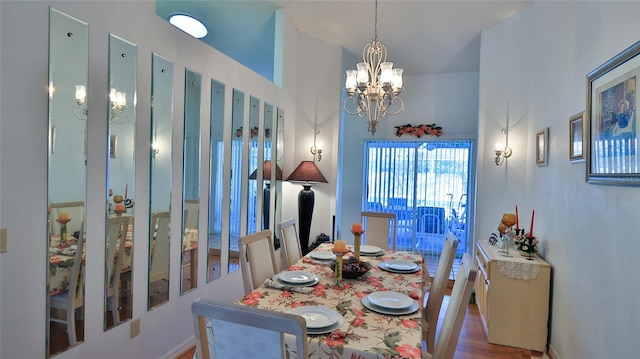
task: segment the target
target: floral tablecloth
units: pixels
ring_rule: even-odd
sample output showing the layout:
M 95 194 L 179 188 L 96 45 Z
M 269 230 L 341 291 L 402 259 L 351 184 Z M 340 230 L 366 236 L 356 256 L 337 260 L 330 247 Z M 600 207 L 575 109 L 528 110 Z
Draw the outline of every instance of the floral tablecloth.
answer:
M 422 300 L 423 275 L 421 270 L 415 273 L 401 274 L 387 272 L 377 267 L 381 261 L 395 259 L 410 260 L 422 266 L 423 258 L 420 253 L 387 250 L 381 257 L 360 257 L 372 264 L 371 270 L 361 277 L 354 279 L 344 279 L 342 288 L 334 285 L 334 273 L 329 265 L 305 257 L 288 270 L 303 270 L 315 274 L 320 280 L 311 293 L 302 293 L 271 288 L 263 286 L 251 292 L 238 301 L 240 304 L 284 312 L 293 308 L 310 305 L 319 305 L 334 309 L 341 313 L 345 319 L 345 325 L 329 334 L 308 336 L 310 354 L 309 358 L 338 358 L 353 359 L 408 358 L 417 359 L 421 358 L 422 331 L 421 326 L 422 304 L 418 311 L 411 314 L 400 316 L 380 314 L 364 307 L 360 299 L 373 292 L 380 291 L 395 291 L 408 295 L 420 304 Z M 331 244 L 323 244 L 316 250 L 327 250 L 331 248 Z M 296 353 L 289 353 L 292 359 Z

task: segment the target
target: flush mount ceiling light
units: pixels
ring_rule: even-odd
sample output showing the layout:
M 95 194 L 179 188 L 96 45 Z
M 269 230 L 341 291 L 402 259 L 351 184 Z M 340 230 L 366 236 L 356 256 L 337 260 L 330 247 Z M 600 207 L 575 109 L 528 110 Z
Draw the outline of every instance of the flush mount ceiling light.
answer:
M 173 25 L 184 31 L 190 35 L 196 38 L 200 39 L 205 37 L 208 33 L 207 27 L 199 20 L 191 16 L 183 14 L 174 14 L 169 16 L 169 22 Z

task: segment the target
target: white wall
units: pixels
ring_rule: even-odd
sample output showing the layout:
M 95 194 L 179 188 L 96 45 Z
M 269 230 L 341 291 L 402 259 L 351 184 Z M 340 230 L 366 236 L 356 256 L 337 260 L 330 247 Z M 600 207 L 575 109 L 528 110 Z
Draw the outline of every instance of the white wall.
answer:
M 282 89 L 216 51 L 183 33 L 155 15 L 155 1 L 0 1 L 1 64 L 0 74 L 0 227 L 7 227 L 9 235 L 8 252 L 0 254 L 0 359 L 43 358 L 45 352 L 47 251 L 47 102 L 49 5 L 89 23 L 89 57 L 88 118 L 87 244 L 85 342 L 58 356 L 62 358 L 159 358 L 176 353 L 192 343 L 193 333 L 190 304 L 200 296 L 232 301 L 240 297 L 243 292 L 240 271 L 206 284 L 206 250 L 199 251 L 198 289 L 179 297 L 180 243 L 172 243 L 170 302 L 148 312 L 146 308 L 147 251 L 144 245 L 135 246 L 133 281 L 134 290 L 133 317 L 142 319 L 141 336 L 130 339 L 128 322 L 103 333 L 103 270 L 105 223 L 107 108 L 107 74 L 108 36 L 110 32 L 138 45 L 136 161 L 136 203 L 148 203 L 148 180 L 149 172 L 148 145 L 150 126 L 151 53 L 155 52 L 174 62 L 174 105 L 172 202 L 181 203 L 184 68 L 188 67 L 202 74 L 202 154 L 208 153 L 210 77 L 225 83 L 228 99 L 233 86 L 285 110 L 285 136 L 294 131 L 295 97 L 290 89 L 295 75 L 285 74 L 286 83 Z M 138 205 L 135 213 L 137 223 L 148 223 L 147 206 Z M 135 239 L 143 244 L 149 236 L 146 226 L 140 225 L 135 228 Z M 203 155 L 201 184 L 208 183 L 208 157 Z M 295 67 L 294 47 L 285 49 L 285 62 Z M 285 24 L 286 38 L 295 39 L 296 31 L 288 20 Z M 180 206 L 172 206 L 172 222 L 180 223 Z M 230 136 L 230 111 L 225 111 L 227 119 L 225 133 Z M 206 235 L 201 231 L 201 248 L 205 247 Z M 179 237 L 178 226 L 174 226 L 172 238 Z
M 479 119 L 479 160 L 477 206 L 477 238 L 485 239 L 494 231 L 503 212 L 513 212 L 515 204 L 519 207 L 521 225 L 529 226 L 531 210 L 536 210 L 534 234 L 542 240 L 542 254 L 553 267 L 550 342 L 552 352 L 557 359 L 634 358 L 638 356 L 638 334 L 640 330 L 640 312 L 637 308 L 640 286 L 637 274 L 637 255 L 640 251 L 638 211 L 640 189 L 636 187 L 619 187 L 589 184 L 585 182 L 585 163 L 570 163 L 568 158 L 569 138 L 568 124 L 570 116 L 586 109 L 586 74 L 639 40 L 640 24 L 637 20 L 640 9 L 640 2 L 539 2 L 483 33 L 481 55 Z M 550 127 L 549 167 L 537 167 L 534 158 L 534 134 L 545 127 Z M 491 152 L 508 120 L 509 141 L 514 153 L 504 166 L 495 166 Z

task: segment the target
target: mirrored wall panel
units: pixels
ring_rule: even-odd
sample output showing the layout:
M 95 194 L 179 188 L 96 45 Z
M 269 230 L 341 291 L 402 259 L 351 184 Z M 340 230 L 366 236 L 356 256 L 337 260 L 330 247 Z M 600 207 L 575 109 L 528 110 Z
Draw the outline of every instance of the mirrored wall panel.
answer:
M 110 33 L 109 38 L 109 85 L 108 118 L 107 189 L 107 207 L 105 253 L 105 295 L 104 330 L 110 329 L 131 318 L 133 293 L 132 280 L 133 262 L 132 262 L 134 246 L 137 245 L 133 235 L 134 219 L 135 177 L 136 86 L 137 52 L 137 45 Z
M 257 182 L 258 178 L 263 176 L 258 176 L 258 164 L 262 162 L 259 157 L 262 153 L 259 149 L 259 126 L 260 100 L 254 96 L 250 96 L 249 109 L 249 134 L 248 171 L 247 175 L 249 179 L 247 190 L 247 220 L 246 218 L 247 227 L 246 234 L 256 233 L 259 224 L 257 215 L 261 213 L 257 208 L 258 200 Z
M 284 119 L 285 113 L 284 109 L 278 107 L 276 114 L 275 133 L 277 134 L 275 140 L 275 152 L 272 157 L 275 158 L 277 166 L 277 171 L 280 171 L 284 164 Z M 272 186 L 272 194 L 274 197 L 274 204 L 275 212 L 273 215 L 273 223 L 277 224 L 282 222 L 282 215 L 281 217 L 282 209 L 282 184 L 281 175 L 277 175 L 275 183 L 275 186 Z M 275 240 L 276 243 L 279 247 L 279 240 Z M 277 228 L 276 224 L 273 228 Z M 278 237 L 273 238 L 279 238 L 279 234 Z
M 150 150 L 150 173 L 149 194 L 150 202 L 149 206 L 150 216 L 149 245 L 148 310 L 169 301 L 170 241 L 171 179 L 172 169 L 171 154 L 173 104 L 173 86 L 174 66 L 172 62 L 154 53 L 152 57 L 152 77 L 151 126 L 149 146 Z
M 54 355 L 84 341 L 84 314 L 85 310 L 84 287 L 84 235 L 86 192 L 87 95 L 88 59 L 88 24 L 50 7 L 49 90 L 49 140 L 48 163 L 48 235 L 46 241 L 48 249 L 47 280 L 47 355 Z
M 186 68 L 185 73 L 184 114 L 184 140 L 183 145 L 184 151 L 183 166 L 183 227 L 181 273 L 181 294 L 197 287 L 197 259 L 200 198 L 200 124 L 201 104 L 201 74 Z
M 230 199 L 229 208 L 230 212 L 229 225 L 229 262 L 228 269 L 229 273 L 233 272 L 239 268 L 238 265 L 239 255 L 238 242 L 241 235 L 242 200 L 242 161 L 243 139 L 244 133 L 243 129 L 245 96 L 243 92 L 233 88 L 232 109 L 231 164 L 230 193 Z
M 273 144 L 274 143 L 272 134 L 276 132 L 274 130 L 275 118 L 272 104 L 264 103 L 264 145 L 263 182 L 263 208 L 262 219 L 263 229 L 271 229 L 274 233 L 274 238 L 275 244 L 279 245 L 279 240 L 280 235 L 277 230 L 277 223 L 275 223 L 275 216 L 270 215 L 274 212 L 272 200 L 271 191 L 271 184 L 282 180 L 282 168 L 273 161 L 273 155 L 275 151 Z
M 225 85 L 215 80 L 211 80 L 211 99 L 210 122 L 210 151 L 209 155 L 210 163 L 209 186 L 208 244 L 207 283 L 221 276 L 221 252 L 223 196 L 223 172 L 224 150 L 223 136 L 224 122 Z

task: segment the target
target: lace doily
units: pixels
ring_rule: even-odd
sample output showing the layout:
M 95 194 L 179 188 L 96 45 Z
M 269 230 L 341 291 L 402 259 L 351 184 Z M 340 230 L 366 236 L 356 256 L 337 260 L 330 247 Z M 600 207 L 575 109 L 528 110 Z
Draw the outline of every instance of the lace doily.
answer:
M 497 267 L 500 273 L 505 276 L 512 279 L 523 280 L 531 280 L 536 278 L 540 270 L 540 265 L 536 263 L 508 261 L 497 261 Z

